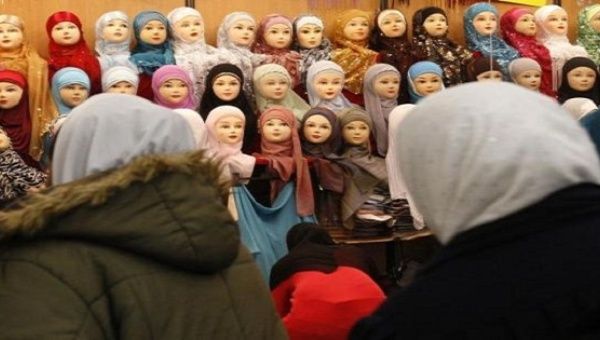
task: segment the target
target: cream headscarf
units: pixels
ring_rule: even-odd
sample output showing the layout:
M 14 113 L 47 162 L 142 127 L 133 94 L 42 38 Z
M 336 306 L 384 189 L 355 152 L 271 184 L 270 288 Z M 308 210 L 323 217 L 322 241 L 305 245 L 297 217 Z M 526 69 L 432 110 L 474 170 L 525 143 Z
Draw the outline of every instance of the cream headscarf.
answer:
M 255 91 L 256 103 L 259 112 L 263 112 L 268 108 L 272 106 L 283 106 L 291 110 L 298 121 L 301 121 L 304 115 L 311 107 L 298 95 L 292 90 L 292 79 L 289 73 L 283 66 L 276 64 L 266 64 L 258 67 L 254 70 L 253 79 L 253 83 Z M 260 86 L 260 80 L 268 74 L 278 74 L 283 76 L 286 78 L 288 85 L 288 89 L 286 95 L 281 100 L 277 101 L 265 97 L 262 92 Z
M 422 212 L 427 224 L 442 243 L 447 243 L 458 234 L 483 224 L 503 218 L 540 201 L 558 190 L 581 183 L 600 183 L 600 164 L 596 151 L 587 134 L 558 104 L 548 97 L 508 83 L 472 83 L 450 89 L 423 99 L 402 123 L 396 136 L 399 168 L 418 209 Z M 503 95 L 504 100 L 498 100 L 498 93 Z

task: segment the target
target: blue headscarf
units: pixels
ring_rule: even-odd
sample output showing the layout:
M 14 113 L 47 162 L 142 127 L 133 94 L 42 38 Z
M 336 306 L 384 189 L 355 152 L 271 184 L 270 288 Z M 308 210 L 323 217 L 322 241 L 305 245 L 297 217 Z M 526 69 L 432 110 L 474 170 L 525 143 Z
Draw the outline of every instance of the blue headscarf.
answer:
M 141 11 L 135 18 L 133 24 L 136 39 L 137 43 L 132 52 L 130 59 L 138 68 L 142 72 L 148 75 L 152 75 L 152 73 L 162 66 L 169 64 L 175 64 L 175 61 L 172 48 L 169 41 L 169 37 L 171 36 L 169 23 L 166 17 L 160 13 L 155 11 Z M 154 45 L 143 42 L 140 37 L 140 32 L 147 23 L 154 20 L 161 22 L 167 31 L 167 39 L 162 44 Z
M 480 2 L 472 5 L 465 11 L 464 18 L 464 35 L 469 49 L 473 51 L 477 51 L 481 53 L 486 57 L 492 56 L 498 63 L 501 66 L 505 79 L 508 79 L 508 64 L 513 60 L 520 57 L 518 51 L 511 47 L 502 39 L 498 36 L 499 26 L 499 18 L 497 10 L 494 6 L 487 3 Z M 484 36 L 478 33 L 473 25 L 473 21 L 476 16 L 483 12 L 493 12 L 497 19 L 498 25 L 497 31 L 490 36 Z
M 91 83 L 87 74 L 81 69 L 73 67 L 65 67 L 56 72 L 52 78 L 52 96 L 59 112 L 59 116 L 63 116 L 69 113 L 73 109 L 65 104 L 60 95 L 60 89 L 68 85 L 75 84 L 84 86 L 89 92 L 91 87 Z
M 417 77 L 424 74 L 431 73 L 439 75 L 442 82 L 441 85 L 444 89 L 443 78 L 443 72 L 440 66 L 434 62 L 428 61 L 421 61 L 412 65 L 409 69 L 407 73 L 407 79 L 409 84 L 408 91 L 411 98 L 411 102 L 415 103 L 425 96 L 417 93 L 414 81 Z

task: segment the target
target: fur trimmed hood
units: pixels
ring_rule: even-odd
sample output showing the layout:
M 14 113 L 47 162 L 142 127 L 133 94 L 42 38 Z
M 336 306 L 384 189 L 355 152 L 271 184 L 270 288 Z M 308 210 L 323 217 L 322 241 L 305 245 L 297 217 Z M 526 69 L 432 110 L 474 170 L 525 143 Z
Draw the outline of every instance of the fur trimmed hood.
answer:
M 236 225 L 222 202 L 228 186 L 219 182 L 218 166 L 207 160 L 201 151 L 177 155 L 153 155 L 140 157 L 120 168 L 87 177 L 80 180 L 52 187 L 42 192 L 34 194 L 7 210 L 0 211 L 0 246 L 9 244 L 11 240 L 46 239 L 75 241 L 79 240 L 116 248 L 155 259 L 168 264 L 199 272 L 213 272 L 230 264 L 238 253 L 239 237 Z

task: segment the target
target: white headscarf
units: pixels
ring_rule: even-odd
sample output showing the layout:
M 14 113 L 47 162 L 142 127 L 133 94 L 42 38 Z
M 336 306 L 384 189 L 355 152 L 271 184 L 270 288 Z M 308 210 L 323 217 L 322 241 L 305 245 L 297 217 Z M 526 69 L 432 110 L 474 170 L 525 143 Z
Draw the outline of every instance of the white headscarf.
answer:
M 579 120 L 589 113 L 593 111 L 598 109 L 598 106 L 594 102 L 594 101 L 588 98 L 580 97 L 576 97 L 566 100 L 561 106 L 570 113 L 575 119 Z
M 123 11 L 112 11 L 103 14 L 96 22 L 95 29 L 96 38 L 95 45 L 95 50 L 98 55 L 98 59 L 100 63 L 102 72 L 104 72 L 108 69 L 115 66 L 123 66 L 128 67 L 137 72 L 136 66 L 129 60 L 130 54 L 130 50 L 132 27 L 128 25 L 128 37 L 123 42 L 117 43 L 109 42 L 103 39 L 103 29 L 113 20 L 122 20 L 129 25 L 129 18 Z
M 190 109 L 183 108 L 179 108 L 173 110 L 184 118 L 189 125 L 192 131 L 194 138 L 196 142 L 196 148 L 201 149 L 205 147 L 207 135 L 206 128 L 204 121 L 201 116 L 197 111 Z
M 133 85 L 137 90 L 139 83 L 139 77 L 137 71 L 125 66 L 113 66 L 103 72 L 101 80 L 102 84 L 102 91 L 107 92 L 111 86 L 120 82 L 123 81 L 127 82 Z
M 512 84 L 487 82 L 462 85 L 424 98 L 402 123 L 395 137 L 399 156 L 397 164 L 417 207 L 422 213 L 427 224 L 442 243 L 447 243 L 458 234 L 480 225 L 500 219 L 538 202 L 556 191 L 581 183 L 600 183 L 600 164 L 596 151 L 587 134 L 558 104 L 548 97 Z M 498 101 L 499 92 L 504 97 Z
M 70 116 L 65 121 L 58 134 L 52 164 L 52 180 L 54 184 L 67 183 L 93 174 L 125 165 L 135 158 L 142 155 L 185 152 L 195 149 L 195 141 L 190 127 L 181 116 L 166 108 L 156 105 L 145 99 L 135 96 L 127 96 L 107 93 L 95 95 L 71 111 Z
M 260 113 L 273 106 L 283 106 L 291 110 L 294 114 L 297 120 L 301 121 L 305 113 L 311 108 L 292 88 L 292 79 L 288 71 L 282 66 L 278 64 L 265 64 L 255 68 L 253 76 L 253 84 L 255 91 L 255 95 L 257 108 Z M 288 85 L 288 89 L 285 95 L 281 100 L 275 101 L 264 96 L 260 87 L 260 79 L 270 74 L 278 74 L 283 76 L 286 78 Z

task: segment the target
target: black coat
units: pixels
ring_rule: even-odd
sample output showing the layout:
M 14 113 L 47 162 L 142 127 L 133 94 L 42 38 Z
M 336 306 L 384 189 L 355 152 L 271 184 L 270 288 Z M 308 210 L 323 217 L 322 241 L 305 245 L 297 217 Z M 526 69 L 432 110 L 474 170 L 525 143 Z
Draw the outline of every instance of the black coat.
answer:
M 541 202 L 502 219 L 483 225 L 459 235 L 443 248 L 430 264 L 407 290 L 389 298 L 375 313 L 356 324 L 350 339 L 592 339 L 600 339 L 600 186 L 585 184 L 565 189 L 551 195 Z

